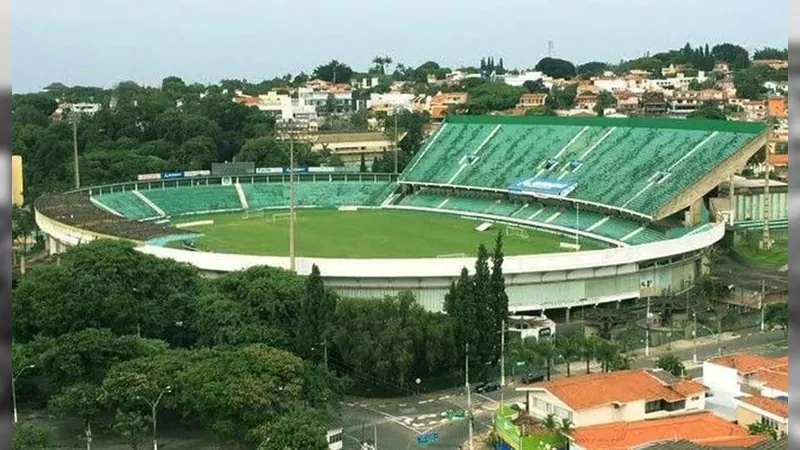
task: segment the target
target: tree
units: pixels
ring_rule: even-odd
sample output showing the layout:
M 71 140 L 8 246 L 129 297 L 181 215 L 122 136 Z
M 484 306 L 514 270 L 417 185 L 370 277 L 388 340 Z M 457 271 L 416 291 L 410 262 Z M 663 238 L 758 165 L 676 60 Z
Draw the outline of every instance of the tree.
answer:
M 601 339 L 594 336 L 585 337 L 587 336 L 581 336 L 579 339 L 579 344 L 581 356 L 586 364 L 586 374 L 591 374 L 591 361 L 597 357 L 597 350 L 600 344 L 598 339 Z
M 606 109 L 614 107 L 617 103 L 617 99 L 611 91 L 602 90 L 598 96 L 594 109 L 597 114 L 601 116 L 603 115 Z
M 741 46 L 724 42 L 723 44 L 715 45 L 711 50 L 711 56 L 718 61 L 722 61 L 728 63 L 732 70 L 743 69 L 749 67 L 750 63 L 749 52 Z
M 467 103 L 461 106 L 470 114 L 485 114 L 489 112 L 507 110 L 513 108 L 518 102 L 521 95 L 525 92 L 525 88 L 511 86 L 504 83 L 485 82 L 469 90 Z
M 528 80 L 524 82 L 522 87 L 526 89 L 530 93 L 548 93 L 549 89 L 545 86 L 542 80 Z
M 204 294 L 197 299 L 197 318 L 198 344 L 206 346 L 263 343 L 280 349 L 295 350 L 300 343 L 296 340 L 306 288 L 306 280 L 289 271 L 271 267 L 262 266 L 224 275 L 216 279 L 207 286 Z
M 489 252 L 485 245 L 481 243 L 478 248 L 475 269 L 472 279 L 472 286 L 473 292 L 471 298 L 473 302 L 473 310 L 475 314 L 476 341 L 470 343 L 476 350 L 477 358 L 475 362 L 478 367 L 483 367 L 485 363 L 495 362 L 494 355 L 496 350 L 499 346 L 499 324 L 493 316 L 494 308 L 492 304 L 493 290 L 491 275 L 489 265 Z
M 48 450 L 53 448 L 53 443 L 52 434 L 49 429 L 34 425 L 23 423 L 13 424 L 11 450 Z
M 195 306 L 200 280 L 198 271 L 190 266 L 144 254 L 134 249 L 133 245 L 122 241 L 102 239 L 70 248 L 62 255 L 59 265 L 43 267 L 24 277 L 16 290 L 13 305 L 15 339 L 23 343 L 38 335 L 54 337 L 88 328 L 106 328 L 115 334 L 138 334 L 149 337 L 157 337 L 175 345 L 191 345 L 194 341 L 193 331 Z
M 258 450 L 328 450 L 328 443 L 326 437 L 326 429 L 324 419 L 318 412 L 309 411 L 294 411 L 281 416 L 276 422 L 267 426 L 265 430 L 268 435 L 264 441 L 259 445 Z
M 545 417 L 541 419 L 541 424 L 545 429 L 551 433 L 557 433 L 560 427 L 560 421 L 558 416 L 553 413 L 548 413 Z
M 113 428 L 132 450 L 143 450 L 145 447 L 144 443 L 146 438 L 146 434 L 149 428 L 147 416 L 139 412 L 117 410 L 114 420 Z
M 608 64 L 603 62 L 593 61 L 579 65 L 576 69 L 577 75 L 586 78 L 599 76 L 603 74 L 608 68 Z
M 502 325 L 508 318 L 508 297 L 505 286 L 505 279 L 502 268 L 504 259 L 503 246 L 503 233 L 499 232 L 496 237 L 493 251 L 491 257 L 492 265 L 492 269 L 490 277 L 491 304 L 490 306 L 495 331 L 501 329 Z M 496 342 L 493 354 L 495 359 L 499 358 L 503 350 L 500 346 L 500 342 Z
M 199 136 L 191 138 L 182 144 L 179 152 L 175 155 L 174 162 L 177 166 L 184 170 L 195 170 L 210 169 L 212 163 L 217 161 L 217 147 L 215 142 L 210 137 L 204 136 Z
M 768 328 L 780 328 L 784 330 L 784 334 L 788 333 L 788 325 L 789 317 L 788 303 L 774 303 L 766 306 L 764 314 L 764 319 L 765 323 Z
M 675 376 L 683 376 L 685 372 L 685 367 L 680 359 L 676 355 L 672 354 L 664 354 L 659 357 L 656 363 L 656 367 L 664 370 L 670 373 Z
M 83 420 L 85 435 L 88 440 L 92 435 L 92 424 L 104 410 L 106 405 L 106 400 L 105 393 L 98 385 L 82 382 L 80 382 L 65 389 L 58 395 L 50 400 L 48 408 L 56 414 L 63 417 L 77 417 Z
M 549 76 L 556 79 L 568 79 L 576 76 L 576 68 L 571 62 L 561 59 L 549 57 L 545 57 L 538 62 L 535 67 L 535 70 L 540 71 Z
M 570 85 L 563 87 L 553 87 L 550 92 L 550 93 L 545 101 L 547 107 L 553 110 L 560 110 L 569 109 L 574 106 L 577 95 L 577 85 Z
M 695 118 L 713 120 L 727 120 L 725 113 L 720 107 L 713 103 L 705 102 L 698 108 L 694 111 L 687 115 L 687 118 Z
M 766 47 L 761 49 L 755 50 L 753 56 L 753 60 L 788 60 L 788 48 L 781 49 L 769 47 Z
M 554 360 L 558 353 L 553 341 L 548 339 L 537 340 L 534 350 L 545 364 L 546 372 L 546 380 L 549 381 L 551 377 L 552 368 Z
M 555 339 L 554 345 L 556 353 L 563 358 L 566 365 L 567 373 L 567 377 L 571 376 L 571 364 L 575 359 L 581 355 L 581 349 L 579 341 L 575 338 L 571 337 L 564 337 L 560 336 Z
M 304 357 L 318 362 L 322 361 L 322 353 L 323 341 L 327 336 L 330 326 L 330 321 L 336 309 L 336 294 L 326 289 L 322 280 L 318 266 L 313 264 L 311 273 L 306 280 L 306 284 L 301 306 L 301 314 L 299 318 L 299 333 L 301 353 Z
M 347 65 L 336 60 L 332 60 L 326 64 L 316 67 L 313 73 L 313 76 L 318 79 L 335 83 L 349 83 L 353 75 L 353 70 Z
M 596 358 L 601 363 L 602 371 L 605 372 L 610 372 L 614 366 L 615 362 L 621 362 L 618 360 L 619 354 L 619 350 L 616 344 L 610 341 L 603 339 L 597 341 L 596 350 Z
M 23 253 L 27 252 L 27 239 L 33 232 L 36 228 L 36 224 L 33 215 L 29 210 L 20 207 L 16 205 L 12 205 L 12 240 L 16 242 L 21 239 L 23 243 Z
M 252 430 L 266 423 L 272 423 L 282 415 L 297 408 L 302 403 L 304 363 L 301 359 L 289 353 L 260 344 L 253 344 L 229 350 L 219 349 L 211 350 L 201 358 L 197 358 L 181 370 L 175 386 L 175 396 L 179 398 L 182 413 L 190 413 L 209 430 L 224 438 L 245 439 Z
M 365 159 L 365 155 L 362 153 L 360 156 L 360 165 L 359 172 L 364 173 L 366 173 L 367 172 L 367 168 Z
M 767 423 L 758 421 L 760 422 L 755 422 L 748 425 L 748 433 L 752 435 L 765 435 L 769 436 L 773 440 L 778 440 L 778 435 L 777 431 L 774 427 Z
M 558 432 L 562 445 L 568 445 L 571 436 L 574 431 L 574 425 L 572 421 L 568 418 L 561 418 L 561 422 L 559 425 Z
M 757 66 L 747 69 L 739 70 L 734 73 L 734 86 L 736 90 L 737 97 L 753 100 L 760 98 L 767 91 L 763 84 L 765 80 L 766 72 L 769 68 L 761 68 Z

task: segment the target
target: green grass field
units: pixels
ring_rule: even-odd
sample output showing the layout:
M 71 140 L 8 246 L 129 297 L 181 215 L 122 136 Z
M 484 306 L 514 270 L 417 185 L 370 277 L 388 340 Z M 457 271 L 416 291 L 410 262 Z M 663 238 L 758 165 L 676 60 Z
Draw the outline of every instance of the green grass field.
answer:
M 331 210 L 297 210 L 296 247 L 298 256 L 354 258 L 407 258 L 462 254 L 472 256 L 481 242 L 491 249 L 497 230 L 506 226 L 497 224 L 485 232 L 474 231 L 481 222 L 442 214 L 402 211 L 376 210 L 362 210 L 350 212 Z M 195 227 L 187 229 L 204 235 L 195 241 L 198 250 L 257 255 L 288 255 L 289 220 L 285 211 L 265 211 L 263 217 L 245 218 L 242 212 L 211 215 L 180 219 L 174 223 L 184 223 L 202 220 L 214 220 L 213 225 Z M 527 229 L 527 238 L 512 235 L 506 236 L 505 255 L 512 255 L 563 252 L 568 250 L 560 248 L 560 242 L 574 242 L 574 238 Z M 582 250 L 603 248 L 602 243 L 581 239 Z M 274 222 L 273 214 L 286 214 Z M 174 242 L 169 246 L 180 247 L 182 243 Z

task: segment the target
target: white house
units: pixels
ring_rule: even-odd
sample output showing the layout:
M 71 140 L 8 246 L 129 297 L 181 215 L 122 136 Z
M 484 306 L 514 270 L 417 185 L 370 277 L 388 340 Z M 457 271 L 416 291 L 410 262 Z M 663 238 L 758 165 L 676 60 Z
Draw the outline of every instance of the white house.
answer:
M 544 77 L 544 73 L 537 71 L 525 71 L 518 75 L 514 75 L 508 74 L 502 76 L 502 80 L 505 84 L 513 86 L 520 87 L 527 81 L 533 81 L 542 80 Z
M 367 100 L 366 107 L 371 110 L 376 111 L 384 111 L 384 112 L 395 109 L 413 110 L 412 103 L 417 95 L 409 93 L 405 93 L 389 92 L 391 93 L 380 94 L 374 93 L 370 95 L 370 99 Z
M 585 375 L 569 377 L 517 388 L 517 391 L 525 393 L 527 397 L 527 409 L 530 414 L 540 418 L 552 413 L 562 418 L 570 419 L 576 428 L 618 422 L 631 422 L 668 417 L 689 412 L 699 412 L 705 409 L 705 387 L 696 381 L 669 380 L 663 375 L 639 369 Z
M 772 358 L 748 352 L 742 352 L 716 357 L 704 362 L 702 381 L 709 389 L 712 396 L 709 402 L 734 411 L 737 406 L 736 398 L 746 395 L 759 395 L 773 398 L 781 396 L 788 396 L 788 358 Z

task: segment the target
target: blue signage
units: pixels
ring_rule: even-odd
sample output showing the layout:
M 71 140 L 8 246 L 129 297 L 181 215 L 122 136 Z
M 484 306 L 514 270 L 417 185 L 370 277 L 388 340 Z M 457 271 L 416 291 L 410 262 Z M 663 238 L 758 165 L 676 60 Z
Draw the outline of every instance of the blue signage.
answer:
M 182 171 L 178 171 L 180 172 L 163 172 L 162 175 L 162 179 L 170 179 L 183 178 L 184 176 L 184 172 Z
M 541 193 L 556 196 L 565 196 L 572 192 L 578 184 L 571 181 L 562 181 L 551 179 L 534 177 L 532 178 L 523 178 L 518 180 L 507 188 L 511 191 L 526 192 Z
M 294 169 L 294 173 L 305 173 L 309 172 L 309 168 L 307 167 L 295 167 Z M 283 169 L 284 174 L 285 173 L 291 173 L 291 168 L 285 167 Z
M 437 443 L 439 440 L 439 435 L 436 431 L 431 433 L 417 435 L 416 439 L 417 445 L 428 445 Z

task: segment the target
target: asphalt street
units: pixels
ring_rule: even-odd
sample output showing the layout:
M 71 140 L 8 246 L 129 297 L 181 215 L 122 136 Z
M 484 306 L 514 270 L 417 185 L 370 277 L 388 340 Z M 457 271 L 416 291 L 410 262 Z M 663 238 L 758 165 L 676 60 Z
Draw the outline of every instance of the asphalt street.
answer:
M 417 445 L 417 436 L 428 433 L 438 433 L 438 442 L 423 447 L 433 449 L 456 449 L 468 438 L 468 423 L 464 420 L 451 420 L 446 417 L 447 410 L 464 410 L 467 406 L 465 389 L 461 387 L 412 397 L 385 399 L 347 399 L 342 406 L 342 420 L 345 428 L 344 449 L 360 449 L 360 443 L 364 438 L 372 441 L 377 433 L 378 450 L 398 450 L 424 448 Z M 782 331 L 759 332 L 755 331 L 735 336 L 727 336 L 718 344 L 715 339 L 698 340 L 697 350 L 698 364 L 693 364 L 693 347 L 690 340 L 653 348 L 649 357 L 645 357 L 642 350 L 633 356 L 632 368 L 652 368 L 660 354 L 673 353 L 683 360 L 690 377 L 700 377 L 702 370 L 702 361 L 718 354 L 748 350 L 773 356 L 787 355 L 787 349 L 776 347 L 774 343 L 785 340 Z M 498 408 L 501 400 L 505 402 L 524 402 L 525 398 L 516 391 L 518 381 L 517 377 L 509 377 L 505 388 L 485 395 L 472 393 L 472 405 L 475 416 L 475 434 L 490 428 L 491 413 Z M 585 363 L 572 363 L 573 374 L 582 373 L 585 369 Z M 554 367 L 553 377 L 565 376 L 566 371 L 564 365 Z

